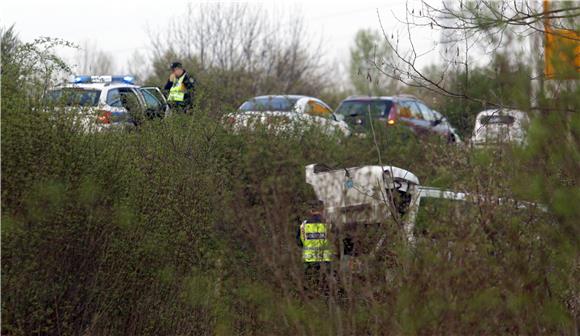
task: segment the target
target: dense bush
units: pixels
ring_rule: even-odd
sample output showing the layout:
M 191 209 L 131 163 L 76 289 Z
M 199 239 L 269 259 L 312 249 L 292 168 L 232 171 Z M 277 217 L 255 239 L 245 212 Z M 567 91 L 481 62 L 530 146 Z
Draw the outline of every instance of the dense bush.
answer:
M 574 287 L 570 251 L 550 248 L 557 222 L 533 211 L 517 213 L 487 203 L 468 208 L 456 204 L 426 205 L 422 225 L 427 228 L 413 249 L 395 239 L 370 262 L 368 272 L 351 278 L 342 273 L 343 289 L 334 288 L 329 297 L 308 295 L 303 290 L 301 255 L 294 241 L 296 226 L 303 214 L 306 191 L 303 169 L 307 163 L 320 162 L 341 166 L 379 163 L 371 138 L 338 140 L 315 132 L 277 137 L 265 131 L 234 134 L 200 110 L 192 117 L 180 116 L 148 124 L 134 131 L 85 134 L 75 131 L 66 118 L 55 120 L 42 113 L 17 109 L 3 113 L 2 162 L 3 211 L 2 248 L 3 331 L 12 334 L 242 334 L 339 333 L 350 334 L 476 332 L 553 332 L 569 327 L 573 319 L 566 306 Z M 402 143 L 378 133 L 381 161 L 414 171 L 427 183 L 506 196 L 512 172 L 495 156 L 485 152 L 474 155 L 446 144 Z
M 3 56 L 2 91 L 2 331 L 12 335 L 47 334 L 125 335 L 171 334 L 277 334 L 571 334 L 578 325 L 578 140 L 579 126 L 577 114 L 544 115 L 533 123 L 528 148 L 472 151 L 467 147 L 420 141 L 378 129 L 375 137 L 339 139 L 321 134 L 315 130 L 276 136 L 264 129 L 253 132 L 233 132 L 222 125 L 214 110 L 199 109 L 189 116 L 177 116 L 145 124 L 134 130 L 97 133 L 80 133 L 69 116 L 53 113 L 18 85 L 27 80 L 18 64 Z M 304 165 L 318 161 L 339 168 L 367 164 L 390 164 L 416 172 L 422 183 L 491 196 L 472 204 L 448 202 L 426 202 L 419 217 L 416 244 L 409 246 L 389 219 L 377 230 L 388 233 L 387 243 L 373 254 L 361 258 L 364 267 L 358 274 L 338 269 L 327 293 L 304 291 L 303 267 L 295 239 L 296 226 L 304 215 L 308 191 L 304 181 Z M 533 207 L 521 209 L 496 204 L 494 196 L 545 203 L 547 214 Z M 566 108 L 577 106 L 575 91 L 559 100 Z

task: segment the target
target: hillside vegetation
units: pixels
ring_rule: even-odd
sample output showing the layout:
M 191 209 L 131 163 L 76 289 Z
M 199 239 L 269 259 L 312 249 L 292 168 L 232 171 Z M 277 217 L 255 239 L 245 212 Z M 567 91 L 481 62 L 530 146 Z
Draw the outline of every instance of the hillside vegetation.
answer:
M 235 133 L 223 125 L 221 115 L 229 110 L 216 100 L 187 114 L 145 123 L 136 129 L 96 133 L 81 133 L 69 117 L 44 105 L 40 97 L 45 77 L 30 77 L 28 63 L 48 70 L 65 67 L 37 44 L 9 44 L 4 34 L 2 49 L 2 251 L 2 333 L 9 335 L 263 335 L 327 334 L 334 335 L 425 334 L 574 334 L 580 317 L 579 302 L 580 190 L 578 186 L 580 115 L 576 111 L 580 95 L 577 88 L 561 91 L 558 96 L 543 100 L 543 112 L 534 116 L 526 148 L 501 147 L 494 150 L 478 150 L 437 142 L 417 141 L 379 129 L 375 137 L 339 139 L 314 130 L 277 136 L 266 130 Z M 389 242 L 365 261 L 367 266 L 361 273 L 339 273 L 328 293 L 305 291 L 300 250 L 295 243 L 296 227 L 305 215 L 309 191 L 304 180 L 304 165 L 321 162 L 336 168 L 380 163 L 405 168 L 418 176 L 422 184 L 545 204 L 547 213 L 535 208 L 517 209 L 488 202 L 470 205 L 450 202 L 425 204 L 415 246 L 407 245 L 394 227 L 384 224 Z M 199 98 L 220 95 L 200 89 Z

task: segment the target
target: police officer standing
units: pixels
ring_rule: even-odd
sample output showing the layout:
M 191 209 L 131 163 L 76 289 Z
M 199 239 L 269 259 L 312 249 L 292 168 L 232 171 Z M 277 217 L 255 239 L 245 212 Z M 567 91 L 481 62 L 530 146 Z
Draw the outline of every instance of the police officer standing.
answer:
M 314 200 L 309 202 L 310 209 L 309 216 L 300 226 L 297 235 L 297 242 L 302 251 L 303 261 L 305 265 L 305 277 L 307 289 L 316 289 L 328 292 L 328 277 L 330 270 L 330 263 L 333 258 L 333 250 L 328 236 L 329 230 L 328 224 L 324 223 L 323 214 L 324 204 L 318 200 Z
M 170 65 L 171 74 L 164 88 L 164 89 L 169 91 L 168 97 L 167 99 L 169 104 L 173 111 L 186 113 L 192 109 L 196 83 L 195 79 L 187 73 L 180 62 L 175 62 Z

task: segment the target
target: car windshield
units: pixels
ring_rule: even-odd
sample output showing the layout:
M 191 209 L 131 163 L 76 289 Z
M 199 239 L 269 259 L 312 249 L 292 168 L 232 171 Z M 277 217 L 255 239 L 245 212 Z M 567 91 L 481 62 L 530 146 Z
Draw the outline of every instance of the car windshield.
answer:
M 392 105 L 392 101 L 388 100 L 376 100 L 372 101 L 346 101 L 341 104 L 335 113 L 345 118 L 359 116 L 365 117 L 368 116 L 369 108 L 370 105 L 370 111 L 373 118 L 377 118 L 384 117 L 390 109 Z
M 50 91 L 47 98 L 48 102 L 54 104 L 62 104 L 68 106 L 97 106 L 98 104 L 101 91 L 99 90 L 92 90 L 72 88 L 64 88 Z
M 295 105 L 299 98 L 287 97 L 262 97 L 249 100 L 242 104 L 239 109 L 241 111 L 293 111 Z
M 487 115 L 489 116 L 484 116 L 480 118 L 480 120 L 483 125 L 496 124 L 501 124 L 510 125 L 514 123 L 516 119 L 512 116 L 504 115 Z

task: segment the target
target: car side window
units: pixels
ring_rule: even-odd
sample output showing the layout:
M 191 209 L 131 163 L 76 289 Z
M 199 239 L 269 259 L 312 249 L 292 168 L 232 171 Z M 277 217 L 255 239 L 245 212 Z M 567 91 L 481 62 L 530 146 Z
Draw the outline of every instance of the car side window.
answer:
M 162 105 L 160 101 L 151 93 L 146 90 L 140 89 L 140 93 L 141 92 L 143 96 L 148 109 L 156 110 L 160 110 L 162 109 Z
M 120 96 L 121 105 L 129 111 L 135 112 L 139 111 L 142 107 L 138 98 L 137 93 L 130 88 L 121 88 L 119 89 L 118 89 Z
M 409 102 L 404 101 L 400 101 L 402 102 L 399 102 L 398 112 L 401 118 L 402 117 L 406 118 L 410 118 L 412 117 L 411 108 L 408 103 Z
M 148 92 L 154 96 L 162 105 L 165 105 L 166 104 L 166 100 L 162 93 L 160 89 L 156 87 L 142 87 L 140 89 Z
M 113 89 L 108 91 L 106 100 L 106 104 L 112 107 L 119 107 L 119 108 L 123 107 L 121 99 L 121 95 L 118 89 Z
M 305 112 L 310 115 L 314 116 L 318 116 L 327 119 L 331 119 L 332 117 L 332 111 L 327 107 L 313 100 L 309 100 L 307 104 Z
M 405 101 L 401 101 L 400 104 L 399 109 L 399 113 L 401 117 L 416 119 L 423 119 L 423 116 L 416 103 L 412 101 L 407 100 Z
M 432 111 L 425 105 L 424 104 L 420 102 L 416 102 L 416 103 L 419 108 L 424 120 L 430 121 L 434 121 L 436 118 Z

